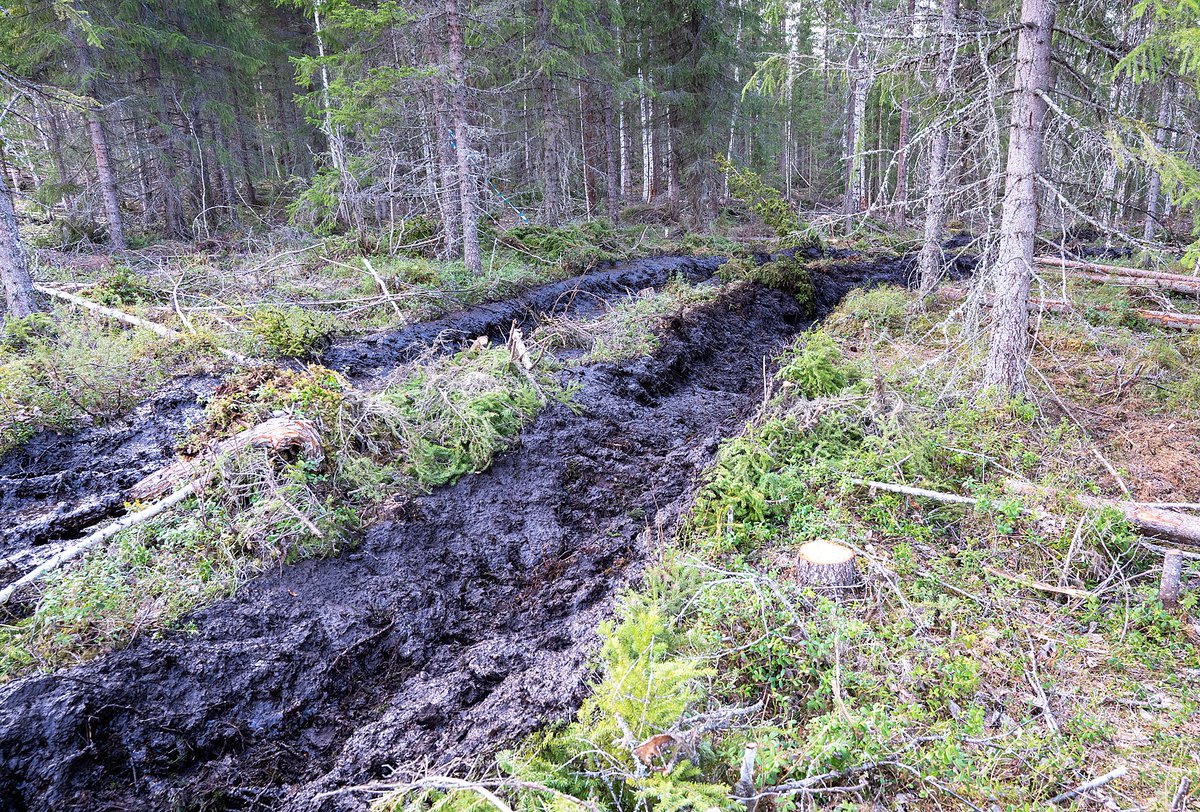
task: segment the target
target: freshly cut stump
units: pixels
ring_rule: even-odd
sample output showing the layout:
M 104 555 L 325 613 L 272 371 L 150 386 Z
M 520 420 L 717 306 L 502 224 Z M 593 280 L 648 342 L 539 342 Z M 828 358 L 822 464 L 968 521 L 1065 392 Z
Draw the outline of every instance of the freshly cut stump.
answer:
M 855 565 L 856 556 L 853 550 L 841 544 L 828 541 L 813 541 L 803 545 L 798 549 L 795 571 L 797 581 L 802 585 L 816 588 L 847 589 L 859 586 L 862 581 Z

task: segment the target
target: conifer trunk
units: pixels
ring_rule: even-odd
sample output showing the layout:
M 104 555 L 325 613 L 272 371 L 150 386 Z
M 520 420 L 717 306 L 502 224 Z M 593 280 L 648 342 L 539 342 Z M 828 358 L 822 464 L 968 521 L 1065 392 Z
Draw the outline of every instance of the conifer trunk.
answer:
M 1158 172 L 1151 167 L 1146 200 L 1146 210 L 1144 215 L 1142 239 L 1148 241 L 1153 240 L 1158 219 L 1162 180 Z M 1171 84 L 1169 79 L 1164 78 L 1161 83 L 1154 140 L 1155 149 L 1161 151 L 1165 143 L 1167 130 L 1170 124 Z
M 95 86 L 91 56 L 89 46 L 76 26 L 71 25 L 68 30 L 68 36 L 75 53 L 77 64 L 81 77 L 83 94 L 91 100 L 86 112 L 87 128 L 96 166 L 97 179 L 103 205 L 110 244 L 115 250 L 122 251 L 126 249 L 126 244 L 117 188 L 117 179 L 112 165 L 110 149 L 104 127 L 101 108 L 94 92 Z
M 937 283 L 941 275 L 943 261 L 942 250 L 947 213 L 948 165 L 951 126 L 946 113 L 941 111 L 934 125 L 931 139 L 924 230 L 924 242 L 918 258 L 919 285 L 922 295 L 927 295 Z M 942 111 L 950 104 L 953 85 L 952 74 L 955 56 L 959 8 L 959 0 L 944 0 L 942 7 L 938 69 L 935 88 Z
M 7 181 L 0 172 L 0 282 L 4 289 L 8 316 L 20 318 L 28 315 L 36 309 L 33 285 L 24 248 L 21 242 L 12 194 Z
M 1006 185 L 1002 208 L 1000 241 L 993 270 L 995 288 L 994 321 L 983 383 L 1010 393 L 1022 392 L 1026 386 L 1025 367 L 1028 344 L 1028 304 L 1034 255 L 1035 232 L 1037 224 L 1037 180 L 1043 148 L 1043 129 L 1047 106 L 1045 95 L 1049 88 L 1051 47 L 1055 12 L 1055 0 L 1023 0 L 1018 44 L 1006 174 Z
M 454 121 L 456 161 L 462 218 L 462 241 L 464 262 L 469 272 L 478 273 L 482 270 L 478 233 L 477 193 L 471 167 L 471 149 L 466 92 L 465 46 L 458 0 L 444 0 L 446 22 L 448 63 L 450 78 L 449 92 L 452 116 Z

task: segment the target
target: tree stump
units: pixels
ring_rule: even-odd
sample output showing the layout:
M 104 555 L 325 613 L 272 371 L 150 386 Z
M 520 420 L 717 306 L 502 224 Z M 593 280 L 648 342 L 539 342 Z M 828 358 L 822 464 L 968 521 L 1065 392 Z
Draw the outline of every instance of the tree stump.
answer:
M 796 580 L 802 585 L 822 589 L 849 589 L 861 585 L 861 578 L 855 565 L 856 555 L 853 550 L 841 544 L 829 541 L 813 541 L 803 545 L 798 549 L 795 570 Z

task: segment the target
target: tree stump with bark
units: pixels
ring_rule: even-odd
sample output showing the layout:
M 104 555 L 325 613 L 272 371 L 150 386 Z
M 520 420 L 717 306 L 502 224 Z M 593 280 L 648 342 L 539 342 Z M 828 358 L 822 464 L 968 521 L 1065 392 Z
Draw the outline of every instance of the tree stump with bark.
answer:
M 861 585 L 862 579 L 856 567 L 856 553 L 847 546 L 829 541 L 813 541 L 802 545 L 797 552 L 795 568 L 795 576 L 798 583 L 818 589 L 839 590 L 851 589 Z

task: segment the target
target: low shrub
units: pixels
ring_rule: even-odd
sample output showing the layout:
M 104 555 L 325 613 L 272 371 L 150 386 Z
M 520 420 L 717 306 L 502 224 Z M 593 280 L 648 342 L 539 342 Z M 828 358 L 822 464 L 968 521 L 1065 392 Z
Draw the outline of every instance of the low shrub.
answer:
M 248 316 L 250 330 L 274 356 L 294 358 L 312 357 L 327 346 L 333 327 L 331 319 L 326 315 L 295 306 L 279 305 L 263 305 L 254 309 Z

